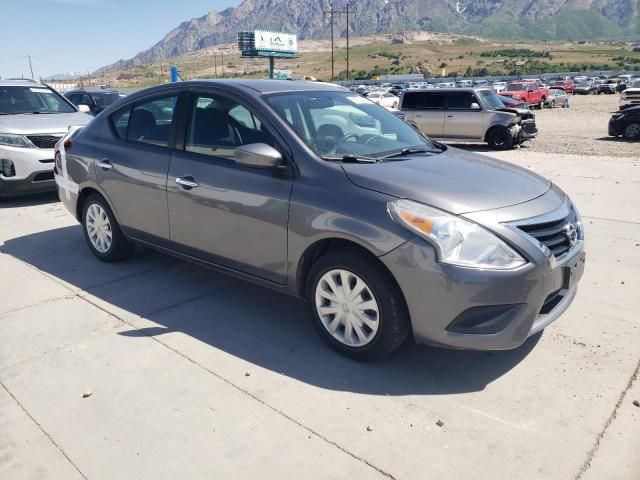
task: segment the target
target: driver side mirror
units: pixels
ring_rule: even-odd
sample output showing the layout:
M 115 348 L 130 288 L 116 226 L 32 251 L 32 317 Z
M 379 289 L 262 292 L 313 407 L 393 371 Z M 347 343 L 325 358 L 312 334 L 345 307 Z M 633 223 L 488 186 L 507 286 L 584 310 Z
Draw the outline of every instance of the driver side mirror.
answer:
M 90 108 L 88 105 L 84 104 L 81 104 L 77 106 L 79 111 L 83 113 L 90 113 Z
M 476 111 L 481 110 L 481 108 L 479 104 L 475 102 L 473 102 L 472 104 L 471 102 L 470 108 L 471 110 L 475 110 Z
M 277 168 L 283 166 L 283 157 L 275 148 L 263 143 L 254 143 L 237 147 L 234 151 L 234 157 L 236 164 L 253 168 Z

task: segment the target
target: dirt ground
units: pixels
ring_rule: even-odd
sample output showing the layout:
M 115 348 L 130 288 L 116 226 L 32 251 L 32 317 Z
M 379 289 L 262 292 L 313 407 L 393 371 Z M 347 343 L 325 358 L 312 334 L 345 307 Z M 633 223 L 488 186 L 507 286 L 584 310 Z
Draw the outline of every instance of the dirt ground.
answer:
M 540 133 L 536 139 L 527 143 L 524 148 L 539 152 L 578 155 L 596 155 L 620 157 L 635 157 L 640 159 L 640 144 L 610 137 L 607 132 L 608 122 L 612 113 L 618 110 L 619 102 L 619 95 L 576 95 L 570 96 L 570 109 L 559 108 L 536 111 L 536 119 Z

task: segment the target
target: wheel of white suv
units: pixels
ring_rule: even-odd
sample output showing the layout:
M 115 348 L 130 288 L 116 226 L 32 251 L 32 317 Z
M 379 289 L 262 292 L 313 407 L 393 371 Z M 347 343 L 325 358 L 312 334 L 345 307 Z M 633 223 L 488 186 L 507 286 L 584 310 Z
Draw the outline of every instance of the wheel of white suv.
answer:
M 107 262 L 116 262 L 124 260 L 129 257 L 133 249 L 133 245 L 123 234 L 107 202 L 99 195 L 93 194 L 88 197 L 84 203 L 82 213 L 82 222 L 85 238 L 90 249 L 95 256 L 101 260 Z
M 410 324 L 408 312 L 400 289 L 387 271 L 380 265 L 356 248 L 346 248 L 325 254 L 313 266 L 308 277 L 308 290 L 307 295 L 315 325 L 319 333 L 332 348 L 343 354 L 359 360 L 372 360 L 385 357 L 402 344 L 409 334 Z
M 639 140 L 640 138 L 640 123 L 636 122 L 627 125 L 624 130 L 623 135 L 625 139 L 632 140 Z

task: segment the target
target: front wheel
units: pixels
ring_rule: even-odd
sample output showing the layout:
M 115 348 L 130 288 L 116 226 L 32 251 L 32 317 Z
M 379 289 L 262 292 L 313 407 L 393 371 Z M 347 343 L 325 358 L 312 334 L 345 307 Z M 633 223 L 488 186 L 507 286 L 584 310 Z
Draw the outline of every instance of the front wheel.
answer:
M 489 146 L 493 149 L 498 150 L 505 150 L 511 148 L 513 145 L 513 138 L 510 132 L 505 128 L 493 128 L 487 135 L 487 142 Z
M 106 201 L 99 195 L 93 194 L 88 197 L 83 205 L 82 222 L 85 238 L 92 253 L 101 260 L 107 262 L 116 262 L 124 260 L 129 257 L 133 249 L 133 245 L 123 234 L 116 220 L 114 215 Z
M 331 252 L 320 258 L 313 266 L 309 274 L 307 297 L 316 329 L 326 342 L 335 350 L 342 354 L 358 360 L 373 360 L 385 357 L 401 345 L 409 335 L 410 327 L 409 315 L 400 289 L 384 267 L 356 248 L 346 248 Z
M 623 137 L 628 140 L 640 140 L 640 123 L 635 122 L 627 125 L 624 129 L 623 133 Z
M 555 100 L 552 100 L 550 103 L 550 108 L 553 109 L 554 109 L 556 104 Z

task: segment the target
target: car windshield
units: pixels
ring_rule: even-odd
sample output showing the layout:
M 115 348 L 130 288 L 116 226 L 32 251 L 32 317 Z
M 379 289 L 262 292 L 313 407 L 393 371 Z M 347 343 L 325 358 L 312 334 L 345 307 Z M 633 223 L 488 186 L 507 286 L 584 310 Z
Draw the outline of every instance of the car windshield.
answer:
M 591 86 L 587 83 L 579 83 L 577 86 L 577 87 L 584 88 Z
M 76 111 L 72 106 L 63 99 L 60 95 L 46 87 L 40 86 L 26 87 L 28 86 L 0 86 L 0 114 L 45 114 L 72 113 Z
M 95 103 L 99 107 L 106 107 L 111 105 L 116 102 L 122 98 L 119 93 L 91 93 L 91 97 Z
M 484 105 L 487 110 L 493 110 L 505 107 L 503 103 L 498 96 L 493 90 L 487 90 L 478 90 L 477 93 L 481 101 Z
M 510 91 L 521 91 L 526 90 L 525 86 L 521 84 L 508 84 L 507 86 L 507 90 Z
M 325 159 L 334 160 L 358 159 L 364 157 L 368 159 L 380 159 L 385 156 L 418 151 L 428 153 L 439 153 L 443 150 L 391 112 L 367 99 L 348 92 L 313 92 L 272 94 L 265 97 L 268 103 L 284 121 L 288 123 L 299 138 L 317 154 Z
M 640 88 L 640 80 L 634 80 L 629 86 L 629 88 Z

